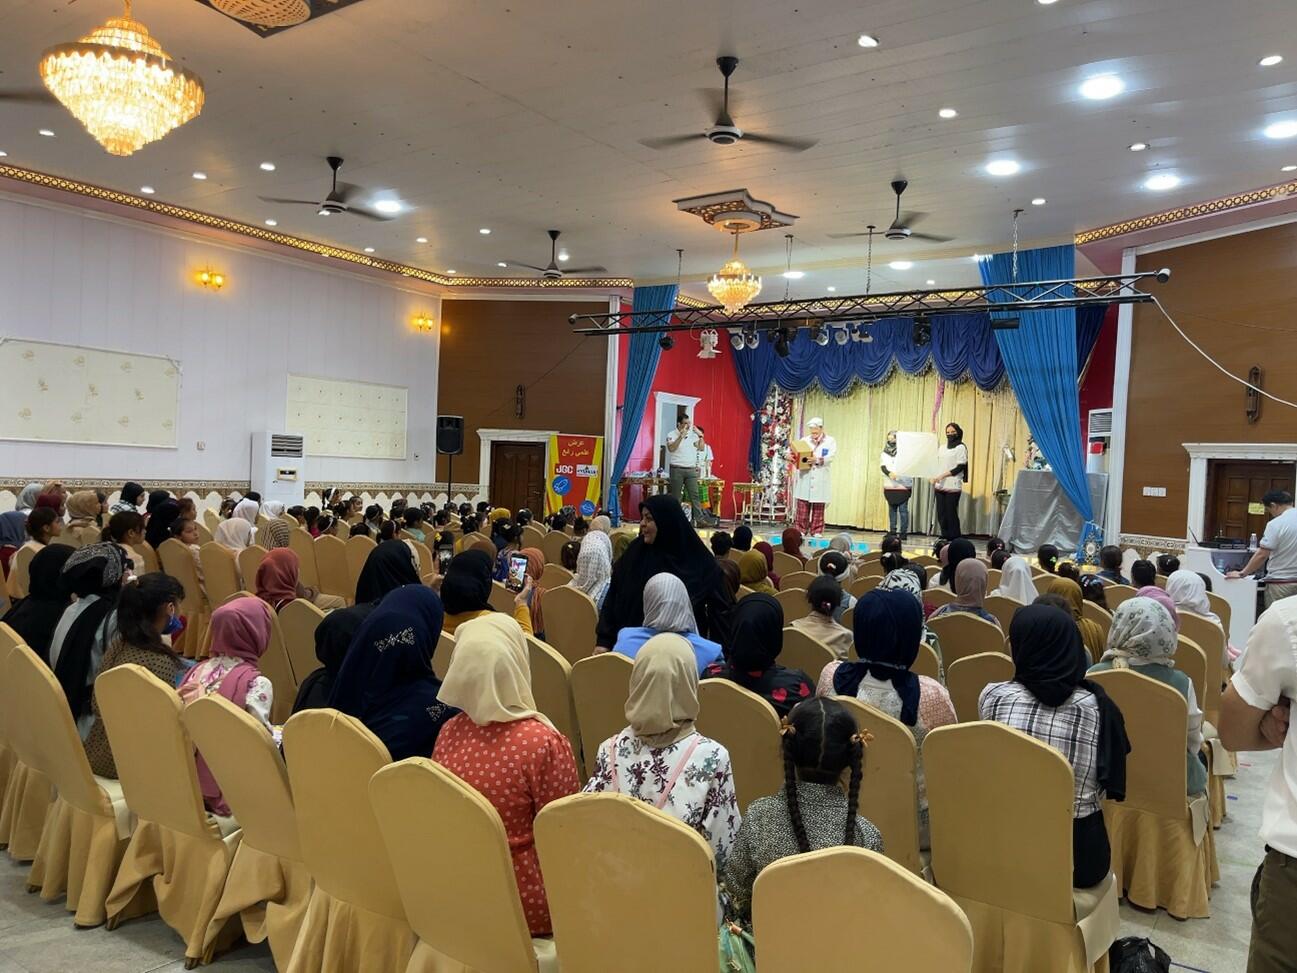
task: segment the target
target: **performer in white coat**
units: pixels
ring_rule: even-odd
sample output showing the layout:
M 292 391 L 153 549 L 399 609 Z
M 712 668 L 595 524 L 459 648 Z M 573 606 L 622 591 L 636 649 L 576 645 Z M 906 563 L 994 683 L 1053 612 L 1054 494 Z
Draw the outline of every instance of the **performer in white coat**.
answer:
M 806 536 L 820 536 L 824 532 L 826 507 L 831 498 L 830 464 L 836 452 L 835 440 L 825 434 L 822 419 L 816 416 L 807 423 L 809 441 L 813 449 L 811 465 L 806 470 L 798 472 L 794 490 L 794 498 L 796 502 L 795 526 Z

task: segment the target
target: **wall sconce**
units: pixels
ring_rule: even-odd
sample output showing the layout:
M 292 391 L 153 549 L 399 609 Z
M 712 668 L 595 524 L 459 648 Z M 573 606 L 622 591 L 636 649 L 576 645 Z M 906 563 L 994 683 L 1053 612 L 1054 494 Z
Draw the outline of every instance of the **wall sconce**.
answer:
M 411 317 L 411 327 L 417 332 L 426 333 L 430 333 L 434 331 L 436 327 L 435 319 L 430 315 L 420 311 Z
M 223 274 L 208 269 L 204 269 L 195 275 L 195 280 L 201 286 L 213 290 L 218 291 L 223 287 L 226 280 Z

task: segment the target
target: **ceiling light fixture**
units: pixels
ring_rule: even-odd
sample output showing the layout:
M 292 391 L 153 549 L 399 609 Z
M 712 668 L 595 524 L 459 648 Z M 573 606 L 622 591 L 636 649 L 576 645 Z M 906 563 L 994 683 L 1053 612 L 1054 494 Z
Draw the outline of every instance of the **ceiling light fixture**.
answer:
M 858 36 L 857 42 L 860 47 L 870 49 L 879 47 L 879 40 L 871 34 L 863 33 Z
M 500 261 L 502 262 L 497 262 L 497 266 L 501 268 L 505 268 L 508 266 L 506 262 Z
M 1286 165 L 1281 168 L 1281 172 L 1290 172 L 1297 171 L 1297 165 L 1291 164 L 1290 165 Z
M 1015 175 L 1021 171 L 1021 164 L 1015 160 L 1011 159 L 995 159 L 987 163 L 985 167 L 985 172 L 991 176 L 1002 177 L 1006 177 Z
M 202 80 L 172 59 L 149 33 L 144 25 L 131 17 L 131 0 L 124 0 L 124 16 L 111 18 L 75 42 L 57 45 L 45 51 L 38 66 L 45 86 L 111 155 L 128 156 L 197 116 L 202 111 L 205 95 Z
M 1042 197 L 1036 197 L 1031 200 L 1032 206 L 1044 206 L 1047 202 L 1046 198 Z
M 1085 98 L 1091 100 L 1108 100 L 1121 94 L 1125 89 L 1125 82 L 1117 76 L 1112 74 L 1105 74 L 1089 78 L 1080 85 L 1079 92 Z
M 561 262 L 566 262 L 570 260 L 570 254 L 565 251 L 559 253 L 557 259 Z
M 268 161 L 260 162 L 259 168 L 264 171 L 271 172 L 275 171 L 276 167 L 275 163 Z
M 377 211 L 388 214 L 393 214 L 401 212 L 403 206 L 398 200 L 386 199 L 377 201 L 373 206 Z
M 1264 129 L 1264 133 L 1267 138 L 1278 140 L 1291 138 L 1297 135 L 1297 120 L 1290 119 L 1273 123 L 1269 125 Z
M 762 278 L 750 272 L 748 268 L 738 257 L 739 232 L 735 230 L 733 256 L 709 280 L 707 285 L 709 293 L 721 304 L 727 314 L 735 314 L 760 294 L 762 286 Z
M 836 287 L 834 286 L 827 286 L 826 291 L 831 293 L 836 292 Z
M 375 248 L 371 246 L 364 247 L 364 253 L 371 254 L 375 252 Z
M 47 128 L 43 128 L 38 130 L 38 134 L 44 137 L 52 138 L 55 137 L 55 132 Z
M 935 279 L 928 279 L 925 283 L 926 286 L 931 287 L 935 286 Z
M 1283 55 L 1273 54 L 1261 58 L 1258 62 L 1259 66 L 1266 67 L 1276 66 L 1284 61 Z
M 791 280 L 799 280 L 805 277 L 805 272 L 798 270 L 787 270 L 781 275 L 785 278 Z
M 204 181 L 208 179 L 207 173 L 200 171 L 196 171 L 192 173 L 192 178 L 199 181 Z
M 947 107 L 945 108 L 941 108 L 938 113 L 940 118 L 945 119 L 952 119 L 958 117 L 958 111 L 953 108 Z
M 483 228 L 479 228 L 479 234 L 484 235 L 490 235 L 492 229 L 485 227 L 481 227 Z
M 153 195 L 155 192 L 155 188 L 149 185 L 145 185 L 140 187 L 140 192 L 146 195 Z
M 1148 148 L 1148 144 L 1146 142 L 1139 141 L 1132 143 L 1129 147 L 1130 152 L 1140 152 L 1144 151 Z
M 278 224 L 277 220 L 273 219 L 267 219 L 264 221 L 266 226 L 271 227 L 276 227 Z
M 1158 192 L 1167 191 L 1178 187 L 1181 183 L 1181 178 L 1172 173 L 1158 173 L 1148 177 L 1143 184 L 1144 188 L 1148 190 Z
M 901 271 L 905 271 L 911 269 L 914 265 L 912 261 L 900 260 L 889 262 L 889 267 L 894 270 Z
M 1041 5 L 1052 5 L 1058 1 L 1056 0 L 1036 0 Z
M 0 158 L 2 158 L 7 157 L 8 153 L 2 150 L 0 150 Z
M 454 275 L 458 272 L 454 269 L 448 269 L 447 268 L 446 273 L 450 275 Z
M 416 238 L 416 242 L 420 244 L 424 244 L 428 243 L 428 238 L 421 236 Z

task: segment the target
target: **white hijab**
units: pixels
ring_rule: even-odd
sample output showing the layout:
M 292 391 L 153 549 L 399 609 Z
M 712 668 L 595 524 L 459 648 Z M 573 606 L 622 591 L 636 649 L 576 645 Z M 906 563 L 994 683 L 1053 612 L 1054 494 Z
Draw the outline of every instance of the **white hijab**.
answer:
M 240 518 L 251 526 L 255 526 L 259 510 L 259 506 L 257 502 L 246 498 L 239 501 L 235 506 L 230 519 Z
M 644 610 L 644 626 L 657 632 L 697 633 L 698 629 L 687 589 L 679 577 L 666 573 L 659 573 L 651 578 L 644 588 L 643 596 Z
M 1221 622 L 1218 616 L 1212 611 L 1204 580 L 1196 573 L 1189 570 L 1181 569 L 1174 572 L 1168 577 L 1165 590 L 1175 604 L 1177 609 L 1191 612 L 1211 619 L 1219 625 Z
M 283 515 L 286 506 L 281 502 L 275 501 L 264 501 L 261 506 L 261 512 L 267 517 L 272 519 Z
M 1031 568 L 1024 558 L 1013 554 L 1002 564 L 1000 584 L 991 594 L 1010 598 L 1024 605 L 1032 604 L 1038 594 L 1033 579 Z
M 578 556 L 576 573 L 570 584 L 586 593 L 597 605 L 601 604 L 610 582 L 612 571 L 612 548 L 610 535 L 601 531 L 596 530 L 587 534 L 582 540 Z
M 237 553 L 251 544 L 253 536 L 253 526 L 242 518 L 232 518 L 220 522 L 213 534 L 213 540 L 218 544 Z

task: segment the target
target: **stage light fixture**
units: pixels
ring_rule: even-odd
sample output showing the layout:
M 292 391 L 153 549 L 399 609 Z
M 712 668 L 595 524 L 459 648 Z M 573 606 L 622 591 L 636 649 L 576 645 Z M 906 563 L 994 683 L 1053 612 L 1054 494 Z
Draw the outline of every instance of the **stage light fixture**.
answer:
M 785 358 L 789 355 L 791 342 L 795 336 L 795 332 L 786 327 L 780 327 L 777 331 L 771 332 L 774 339 L 774 349 L 778 357 Z
M 916 346 L 920 346 L 929 344 L 931 339 L 931 328 L 929 320 L 925 315 L 920 315 L 914 318 L 912 333 L 912 338 L 913 342 Z
M 850 341 L 851 336 L 846 328 L 835 329 L 835 340 L 838 345 L 845 345 Z
M 1016 330 L 1020 328 L 1020 318 L 1016 316 L 1008 317 L 1000 317 L 996 315 L 991 315 L 991 327 L 993 331 L 1004 330 Z
M 668 334 L 663 334 L 658 340 L 658 344 L 663 351 L 668 351 L 674 347 L 674 339 Z
M 745 340 L 741 332 L 736 332 L 731 334 L 730 341 L 732 348 L 737 351 L 742 350 L 745 346 Z
M 745 341 L 747 348 L 754 350 L 759 347 L 760 339 L 758 335 L 755 331 L 750 331 L 746 334 Z
M 823 347 L 829 344 L 829 336 L 821 325 L 815 324 L 810 329 L 810 339 L 817 345 Z

